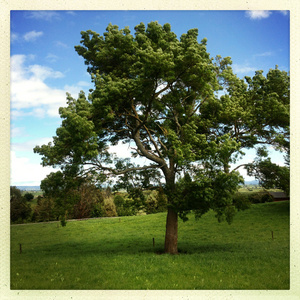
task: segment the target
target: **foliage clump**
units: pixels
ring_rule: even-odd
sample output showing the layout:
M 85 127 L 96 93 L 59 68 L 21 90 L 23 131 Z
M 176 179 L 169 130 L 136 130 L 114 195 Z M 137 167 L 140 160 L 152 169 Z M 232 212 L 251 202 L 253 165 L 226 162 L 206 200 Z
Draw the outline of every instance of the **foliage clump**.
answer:
M 146 213 L 149 214 L 161 212 L 163 212 L 167 210 L 167 198 L 164 192 L 162 187 L 161 187 L 157 190 L 152 191 L 148 197 L 147 198 L 145 203 L 146 209 Z
M 28 202 L 27 198 L 23 197 L 21 191 L 21 190 L 14 186 L 10 186 L 10 219 L 12 223 L 21 223 L 25 222 L 30 221 L 32 210 L 30 205 Z

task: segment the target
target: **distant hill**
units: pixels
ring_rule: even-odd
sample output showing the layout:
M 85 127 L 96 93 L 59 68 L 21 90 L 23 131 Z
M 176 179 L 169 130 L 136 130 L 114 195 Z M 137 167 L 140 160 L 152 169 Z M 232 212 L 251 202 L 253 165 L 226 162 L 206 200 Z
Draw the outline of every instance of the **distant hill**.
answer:
M 17 188 L 23 191 L 38 191 L 40 190 L 40 186 L 17 186 Z

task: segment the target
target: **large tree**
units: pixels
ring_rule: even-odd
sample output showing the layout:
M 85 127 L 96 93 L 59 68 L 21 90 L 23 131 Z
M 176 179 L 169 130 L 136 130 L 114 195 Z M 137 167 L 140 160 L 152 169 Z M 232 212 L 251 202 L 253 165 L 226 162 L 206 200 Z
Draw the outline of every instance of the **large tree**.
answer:
M 67 95 L 67 107 L 59 109 L 63 124 L 57 130 L 53 143 L 36 147 L 33 151 L 42 154 L 42 165 L 57 165 L 70 176 L 92 176 L 96 181 L 103 180 L 109 176 L 120 176 L 133 172 L 137 173 L 157 169 L 161 170 L 165 183 L 165 192 L 168 198 L 168 207 L 165 243 L 165 253 L 178 253 L 177 242 L 178 215 L 186 219 L 186 211 L 193 210 L 200 216 L 210 209 L 215 210 L 219 221 L 225 217 L 229 223 L 234 213 L 232 195 L 241 181 L 239 173 L 230 170 L 230 164 L 236 161 L 237 157 L 243 154 L 242 148 L 251 148 L 260 143 L 283 143 L 288 127 L 288 97 L 286 92 L 277 87 L 288 75 L 276 69 L 271 72 L 278 80 L 272 79 L 272 85 L 265 87 L 262 72 L 257 72 L 253 79 L 240 79 L 232 73 L 230 58 L 211 58 L 206 49 L 206 38 L 198 43 L 198 29 L 192 29 L 178 39 L 168 23 L 162 26 L 155 22 L 150 22 L 147 27 L 142 23 L 135 27 L 135 36 L 127 27 L 121 30 L 116 26 L 110 24 L 103 36 L 90 30 L 82 33 L 81 45 L 74 47 L 79 55 L 83 57 L 95 86 L 88 96 L 81 92 L 77 100 Z M 120 142 L 128 143 L 132 151 L 132 156 L 145 158 L 149 163 L 145 165 L 137 165 L 113 156 L 109 151 L 109 146 Z M 176 176 L 185 174 L 182 178 L 176 181 Z M 222 96 L 217 95 L 222 90 Z

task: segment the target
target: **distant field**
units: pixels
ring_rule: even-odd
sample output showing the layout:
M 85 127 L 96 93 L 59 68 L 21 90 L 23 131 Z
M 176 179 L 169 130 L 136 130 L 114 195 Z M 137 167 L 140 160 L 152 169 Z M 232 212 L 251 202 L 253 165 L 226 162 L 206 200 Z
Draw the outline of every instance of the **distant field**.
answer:
M 59 223 L 41 223 L 11 226 L 11 289 L 171 289 L 289 289 L 289 201 L 252 205 L 251 209 L 238 213 L 231 225 L 218 222 L 211 211 L 196 222 L 192 215 L 188 222 L 179 221 L 179 255 L 159 255 L 163 249 L 166 213 L 162 213 L 144 216 L 98 219 L 68 222 L 66 227 L 59 227 Z M 20 253 L 20 243 L 22 246 L 22 253 Z M 153 237 L 156 243 L 153 247 Z

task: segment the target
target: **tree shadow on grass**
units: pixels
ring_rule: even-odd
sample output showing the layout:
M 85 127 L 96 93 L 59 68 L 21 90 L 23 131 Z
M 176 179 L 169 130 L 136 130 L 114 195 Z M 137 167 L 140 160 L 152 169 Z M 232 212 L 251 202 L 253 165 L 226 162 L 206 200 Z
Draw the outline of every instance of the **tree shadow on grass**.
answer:
M 124 238 L 124 239 L 108 241 L 100 241 L 92 243 L 80 242 L 63 242 L 45 246 L 40 246 L 37 250 L 47 255 L 47 254 L 70 257 L 82 257 L 82 255 L 120 255 L 124 254 L 129 255 L 135 255 L 143 253 L 160 255 L 165 254 L 164 251 L 163 245 L 158 245 L 153 248 L 152 241 L 137 239 L 128 240 Z M 239 251 L 238 245 L 230 244 L 215 244 L 210 243 L 199 245 L 184 243 L 178 250 L 178 255 L 187 255 L 207 253 L 233 253 Z

